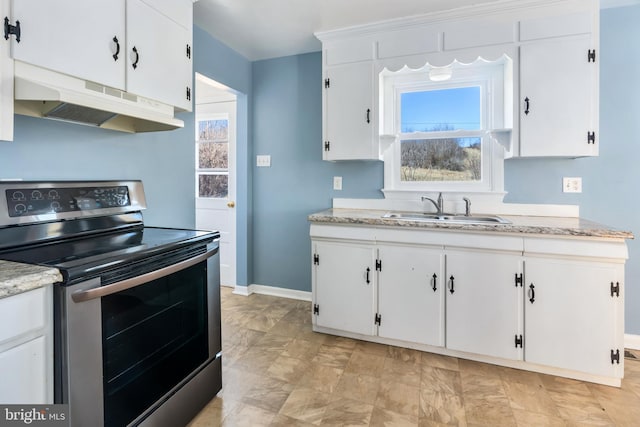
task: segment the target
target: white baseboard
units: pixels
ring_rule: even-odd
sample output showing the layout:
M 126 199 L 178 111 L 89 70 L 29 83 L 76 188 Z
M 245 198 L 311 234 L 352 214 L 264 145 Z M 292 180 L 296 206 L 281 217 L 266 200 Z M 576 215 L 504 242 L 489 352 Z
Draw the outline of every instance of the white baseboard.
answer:
M 248 286 L 235 286 L 233 293 L 235 294 L 244 296 L 248 296 L 254 293 L 258 294 L 275 296 L 285 298 L 307 301 L 311 301 L 312 297 L 311 292 L 305 291 L 294 290 L 286 288 L 261 285 L 256 284 L 252 284 Z
M 640 335 L 625 334 L 624 339 L 625 337 L 625 348 L 636 350 L 640 350 Z

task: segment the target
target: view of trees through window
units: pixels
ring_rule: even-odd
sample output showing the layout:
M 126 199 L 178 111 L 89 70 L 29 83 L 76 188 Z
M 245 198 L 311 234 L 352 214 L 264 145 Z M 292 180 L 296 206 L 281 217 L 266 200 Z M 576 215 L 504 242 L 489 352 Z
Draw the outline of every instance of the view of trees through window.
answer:
M 459 131 L 481 131 L 480 86 L 471 86 L 433 90 L 401 93 L 401 130 L 404 135 L 401 141 L 401 181 L 481 181 L 482 165 L 482 137 L 442 137 L 443 133 Z M 438 132 L 438 138 L 409 138 L 413 132 L 428 133 Z
M 197 164 L 198 184 L 198 197 L 225 198 L 228 194 L 228 153 L 229 149 L 228 136 L 228 119 L 214 119 L 212 120 L 204 120 L 198 121 L 198 138 L 197 142 L 198 156 Z

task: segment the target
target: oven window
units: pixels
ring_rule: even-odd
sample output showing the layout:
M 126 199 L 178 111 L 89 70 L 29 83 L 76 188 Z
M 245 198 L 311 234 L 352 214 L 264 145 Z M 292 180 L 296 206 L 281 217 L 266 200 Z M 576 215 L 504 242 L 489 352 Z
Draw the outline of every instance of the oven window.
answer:
M 206 261 L 166 277 L 102 298 L 104 392 L 105 400 L 105 426 L 122 426 L 128 424 L 201 365 L 208 357 L 207 310 L 206 286 L 207 282 Z

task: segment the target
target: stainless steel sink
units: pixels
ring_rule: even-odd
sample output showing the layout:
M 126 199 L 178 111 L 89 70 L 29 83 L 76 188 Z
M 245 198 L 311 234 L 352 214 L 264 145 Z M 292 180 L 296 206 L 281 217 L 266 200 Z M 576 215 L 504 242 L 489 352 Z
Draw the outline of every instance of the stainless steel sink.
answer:
M 510 221 L 507 220 L 498 216 L 486 215 L 481 216 L 469 215 L 471 216 L 452 214 L 418 213 L 396 212 L 388 212 L 381 217 L 386 218 L 411 221 L 418 221 L 444 223 L 471 224 L 510 224 Z

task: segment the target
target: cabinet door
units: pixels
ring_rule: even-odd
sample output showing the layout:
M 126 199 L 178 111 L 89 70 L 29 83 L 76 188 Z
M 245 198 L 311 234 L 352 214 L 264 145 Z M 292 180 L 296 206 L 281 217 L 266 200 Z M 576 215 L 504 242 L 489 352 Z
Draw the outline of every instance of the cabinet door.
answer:
M 620 364 L 611 362 L 611 350 L 623 352 L 623 265 L 550 259 L 525 258 L 525 265 L 525 360 L 534 363 L 591 373 L 597 375 L 623 377 L 623 354 L 620 355 Z M 611 293 L 611 283 L 620 285 L 619 296 Z
M 599 143 L 597 132 L 597 72 L 598 62 L 589 62 L 588 56 L 589 50 L 594 48 L 589 35 L 576 38 L 556 39 L 522 45 L 520 51 L 520 156 L 561 156 L 572 157 L 597 155 Z M 594 131 L 594 142 L 590 143 L 589 136 Z
M 451 349 L 509 359 L 522 359 L 522 347 L 516 345 L 515 339 L 522 334 L 522 286 L 516 286 L 516 276 L 522 272 L 522 259 L 520 255 L 460 250 L 446 250 L 446 346 Z
M 314 256 L 317 256 L 317 263 L 314 263 L 314 306 L 317 305 L 318 312 L 315 316 L 315 321 L 317 326 L 367 335 L 373 335 L 374 331 L 375 287 L 375 250 L 373 246 L 322 242 L 317 242 L 314 246 Z
M 44 335 L 0 353 L 0 375 L 2 379 L 0 383 L 0 401 L 4 404 L 43 404 L 50 403 L 47 388 L 48 368 L 46 362 L 50 362 L 47 357 L 47 342 Z
M 183 110 L 192 111 L 192 75 L 191 56 L 192 34 L 191 30 L 180 25 L 140 0 L 127 0 L 127 71 L 126 76 L 128 92 L 175 106 Z M 192 4 L 190 0 L 179 0 L 186 7 L 192 8 Z
M 0 44 L 0 141 L 9 141 L 13 140 L 13 124 L 14 116 L 13 104 L 14 100 L 13 89 L 13 62 L 10 57 L 10 52 L 9 43 L 3 40 Z M 9 9 L 9 0 L 0 0 L 0 17 L 6 17 L 10 16 Z
M 373 99 L 373 64 L 369 61 L 326 68 L 324 91 L 324 160 L 379 159 L 377 141 L 374 140 L 375 118 L 376 114 Z
M 444 346 L 444 294 L 442 285 L 444 272 L 443 253 L 441 249 L 384 245 L 379 247 L 378 256 L 380 263 L 380 271 L 378 275 L 378 313 L 381 317 L 378 335 L 382 337 L 436 346 Z
M 87 1 L 65 0 L 12 0 L 13 22 L 20 21 L 21 37 L 19 44 L 13 36 L 11 43 L 13 59 L 25 62 L 123 90 L 125 89 L 125 0 L 99 0 Z M 113 59 L 119 45 L 120 53 Z

